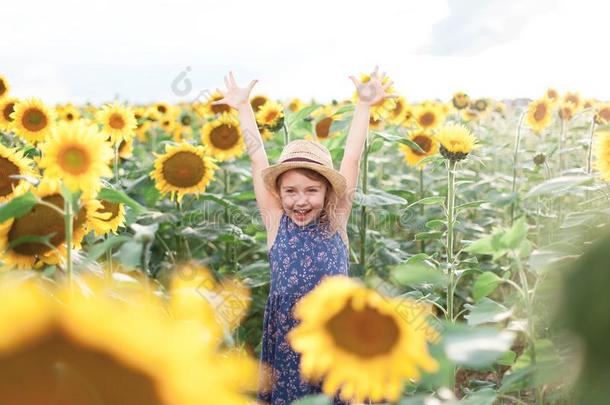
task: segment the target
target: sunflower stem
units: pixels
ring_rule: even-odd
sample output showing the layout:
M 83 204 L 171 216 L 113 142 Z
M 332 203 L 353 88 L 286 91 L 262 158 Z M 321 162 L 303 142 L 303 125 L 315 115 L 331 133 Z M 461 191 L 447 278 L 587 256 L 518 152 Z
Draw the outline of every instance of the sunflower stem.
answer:
M 521 114 L 516 131 L 514 150 L 513 159 L 513 169 L 512 186 L 511 191 L 513 195 L 513 201 L 511 204 L 511 214 L 510 225 L 512 226 L 514 221 L 514 217 L 516 202 L 514 195 L 516 191 L 516 186 L 518 159 L 518 155 L 521 137 L 521 129 L 524 118 L 527 112 L 527 110 Z
M 425 196 L 424 185 L 423 167 L 420 166 L 419 171 L 419 188 L 420 195 L 419 197 L 421 201 Z M 425 240 L 420 240 L 420 251 L 421 253 L 425 253 Z M 424 204 L 420 204 L 420 214 L 422 221 L 425 217 L 424 216 Z
M 114 171 L 115 183 L 118 188 L 119 184 L 119 172 L 118 168 L 119 162 L 119 142 L 115 142 L 115 146 L 114 150 L 115 154 L 114 155 Z
M 282 124 L 284 132 L 284 146 L 286 146 L 289 142 L 289 137 L 287 129 L 285 122 L 285 120 L 283 120 Z
M 230 183 L 230 175 L 227 169 L 223 167 L 223 174 L 224 196 L 226 199 L 229 194 Z M 228 263 L 230 262 L 231 253 L 230 255 L 231 246 L 229 241 L 225 241 L 225 248 L 224 252 L 225 262 Z M 225 224 L 229 225 L 230 221 L 229 211 L 227 204 L 224 207 L 224 218 Z M 232 235 L 232 231 L 230 234 Z
M 360 233 L 360 256 L 359 261 L 362 267 L 362 271 L 365 276 L 366 274 L 366 247 L 367 215 L 367 211 L 366 206 L 362 203 L 361 210 Z M 366 195 L 368 191 L 367 182 L 368 184 L 368 178 L 367 174 L 368 170 L 368 136 L 364 143 L 364 155 L 362 163 L 362 186 L 363 200 Z
M 72 288 L 73 276 L 72 250 L 73 228 L 72 194 L 69 190 L 64 188 L 63 199 L 64 197 L 64 223 L 65 229 L 66 251 L 66 264 L 68 283 L 70 289 Z
M 561 126 L 559 139 L 558 152 L 558 169 L 560 177 L 563 170 L 563 153 L 562 153 L 564 146 L 564 141 L 566 126 L 566 120 L 562 119 L 561 122 Z
M 453 301 L 455 278 L 453 266 L 453 242 L 454 234 L 453 234 L 455 202 L 455 174 L 456 160 L 449 160 L 448 173 L 447 207 L 447 235 L 446 239 L 447 259 L 447 270 L 449 274 L 449 280 L 447 288 L 447 317 L 451 322 L 455 321 L 453 314 L 454 314 Z
M 592 153 L 593 139 L 595 131 L 596 122 L 595 121 L 595 115 L 593 115 L 591 122 L 589 137 L 588 147 L 587 170 L 587 174 L 591 175 L 592 171 Z M 590 193 L 588 189 L 587 188 L 586 193 L 585 199 L 588 203 L 590 197 Z

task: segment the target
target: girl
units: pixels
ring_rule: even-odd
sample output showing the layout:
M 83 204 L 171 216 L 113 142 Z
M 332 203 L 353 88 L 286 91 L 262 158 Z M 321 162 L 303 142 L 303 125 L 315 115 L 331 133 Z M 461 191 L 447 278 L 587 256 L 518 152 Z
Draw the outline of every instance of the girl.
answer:
M 293 351 L 286 339 L 287 333 L 298 324 L 291 314 L 294 304 L 304 295 L 310 291 L 326 276 L 348 273 L 349 243 L 346 230 L 359 175 L 360 160 L 367 135 L 370 116 L 370 107 L 396 95 L 387 94 L 386 90 L 392 83 L 382 84 L 385 74 L 379 77 L 377 66 L 369 81 L 362 83 L 350 76 L 359 94 L 339 171 L 334 169 L 330 153 L 321 143 L 297 139 L 285 146 L 276 165 L 270 166 L 264 149 L 262 140 L 249 99 L 250 92 L 258 80 L 254 80 L 245 88 L 238 87 L 231 71 L 225 79 L 226 92 L 221 92 L 223 99 L 213 102 L 214 105 L 225 104 L 237 110 L 242 132 L 250 159 L 256 201 L 266 229 L 271 273 L 270 291 L 265 308 L 261 364 L 271 367 L 271 387 L 265 392 L 259 392 L 257 398 L 275 405 L 287 405 L 297 398 L 321 392 L 321 386 L 310 384 L 300 379 L 300 354 Z M 334 404 L 342 404 L 337 395 Z

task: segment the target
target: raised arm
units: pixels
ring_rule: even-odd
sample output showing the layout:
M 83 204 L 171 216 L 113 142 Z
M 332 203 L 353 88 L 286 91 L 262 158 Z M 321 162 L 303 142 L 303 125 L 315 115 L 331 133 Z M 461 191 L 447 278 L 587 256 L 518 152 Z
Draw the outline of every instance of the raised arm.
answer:
M 225 77 L 226 92 L 218 91 L 223 95 L 223 99 L 213 102 L 212 105 L 225 104 L 237 110 L 241 129 L 248 154 L 251 160 L 252 176 L 255 195 L 258 207 L 267 230 L 272 229 L 281 211 L 281 205 L 277 198 L 267 190 L 262 180 L 261 171 L 269 166 L 268 160 L 261 135 L 256 122 L 255 116 L 249 101 L 250 92 L 258 80 L 252 80 L 248 86 L 244 88 L 238 87 L 231 71 L 228 77 Z
M 380 78 L 378 74 L 378 67 L 376 66 L 374 71 L 371 76 L 370 80 L 365 83 L 361 83 L 353 76 L 349 77 L 357 88 L 358 94 L 358 101 L 355 107 L 351 124 L 346 142 L 343 159 L 340 167 L 340 171 L 345 177 L 347 181 L 346 193 L 339 203 L 339 212 L 345 216 L 346 222 L 352 206 L 360 170 L 360 161 L 368 133 L 371 106 L 378 103 L 383 102 L 384 99 L 397 97 L 397 95 L 391 94 L 387 94 L 386 90 L 393 84 L 390 80 L 386 85 L 382 83 L 385 77 L 385 72 Z

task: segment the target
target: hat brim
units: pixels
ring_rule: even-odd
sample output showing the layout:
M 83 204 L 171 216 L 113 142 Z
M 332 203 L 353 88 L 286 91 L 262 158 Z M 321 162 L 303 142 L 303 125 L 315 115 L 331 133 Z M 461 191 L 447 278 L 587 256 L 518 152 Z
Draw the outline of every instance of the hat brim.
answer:
M 277 177 L 283 173 L 291 169 L 301 168 L 305 168 L 313 170 L 325 177 L 331 184 L 336 194 L 340 197 L 345 193 L 347 181 L 343 175 L 338 171 L 316 163 L 299 161 L 300 162 L 289 162 L 279 163 L 268 167 L 262 170 L 262 175 L 263 181 L 268 190 L 274 194 L 279 196 L 275 185 Z

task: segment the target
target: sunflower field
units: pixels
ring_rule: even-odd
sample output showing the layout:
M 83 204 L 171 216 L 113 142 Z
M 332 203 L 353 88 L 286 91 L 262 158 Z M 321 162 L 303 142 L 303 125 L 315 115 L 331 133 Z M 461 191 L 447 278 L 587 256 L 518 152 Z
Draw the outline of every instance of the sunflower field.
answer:
M 297 304 L 294 315 L 302 322 L 290 334 L 290 345 L 302 355 L 302 376 L 323 383 L 324 394 L 300 399 L 298 405 L 328 405 L 335 394 L 354 404 L 540 404 L 603 403 L 610 394 L 609 296 L 610 230 L 610 103 L 550 88 L 537 99 L 495 100 L 456 92 L 452 99 L 411 102 L 401 96 L 372 107 L 357 193 L 348 226 L 351 277 L 329 277 Z M 255 404 L 257 390 L 269 388 L 271 372 L 259 366 L 263 317 L 270 279 L 266 232 L 256 204 L 246 141 L 235 110 L 224 104 L 211 104 L 224 98 L 219 92 L 195 103 L 135 105 L 118 101 L 102 105 L 50 105 L 37 98 L 14 99 L 8 77 L 0 76 L 0 404 Z M 323 143 L 340 163 L 356 97 L 328 102 L 277 99 L 259 93 L 250 99 L 270 163 L 275 163 L 287 141 L 302 138 Z

